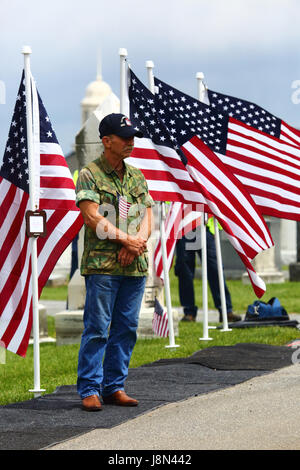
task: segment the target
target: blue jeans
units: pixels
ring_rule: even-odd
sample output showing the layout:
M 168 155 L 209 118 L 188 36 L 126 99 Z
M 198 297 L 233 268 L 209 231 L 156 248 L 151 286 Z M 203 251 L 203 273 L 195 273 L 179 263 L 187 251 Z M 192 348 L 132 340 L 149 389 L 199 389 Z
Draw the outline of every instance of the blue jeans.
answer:
M 84 313 L 84 330 L 82 335 L 78 361 L 78 369 L 77 390 L 82 399 L 93 394 L 107 396 L 119 390 L 124 390 L 124 384 L 128 374 L 129 363 L 137 337 L 138 318 L 146 281 L 146 277 L 117 276 L 96 274 L 85 276 L 86 288 L 86 299 Z
M 181 304 L 184 308 L 184 314 L 196 317 L 198 308 L 195 304 L 194 284 L 193 286 L 195 270 L 195 256 L 197 252 L 201 260 L 201 250 L 186 250 L 186 244 L 191 242 L 184 237 L 176 243 L 176 256 L 175 273 L 178 278 L 179 284 L 179 295 Z M 222 313 L 218 271 L 214 235 L 206 228 L 207 254 L 207 276 L 214 303 L 220 314 Z M 230 293 L 224 279 L 225 294 L 227 313 L 232 312 L 232 303 Z

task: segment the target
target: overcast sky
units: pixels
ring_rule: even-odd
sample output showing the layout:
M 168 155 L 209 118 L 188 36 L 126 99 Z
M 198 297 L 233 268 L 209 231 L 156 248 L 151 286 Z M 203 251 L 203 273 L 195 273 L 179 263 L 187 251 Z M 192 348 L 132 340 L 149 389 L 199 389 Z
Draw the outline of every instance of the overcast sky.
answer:
M 31 45 L 31 69 L 37 83 L 38 89 L 65 154 L 70 151 L 76 134 L 80 127 L 80 101 L 84 96 L 87 85 L 96 78 L 97 54 L 101 48 L 103 79 L 110 84 L 115 94 L 119 96 L 119 48 L 127 48 L 129 64 L 138 77 L 147 84 L 145 60 L 153 60 L 155 76 L 191 95 L 196 96 L 196 72 L 204 72 L 207 85 L 212 89 L 256 102 L 294 126 L 300 126 L 300 105 L 292 102 L 292 85 L 295 80 L 300 80 L 300 2 L 295 0 L 115 0 L 110 2 L 101 0 L 52 0 L 48 2 L 37 0 L 0 0 L 0 84 L 5 84 L 5 103 L 0 104 L 0 160 L 3 154 L 23 66 L 22 45 Z

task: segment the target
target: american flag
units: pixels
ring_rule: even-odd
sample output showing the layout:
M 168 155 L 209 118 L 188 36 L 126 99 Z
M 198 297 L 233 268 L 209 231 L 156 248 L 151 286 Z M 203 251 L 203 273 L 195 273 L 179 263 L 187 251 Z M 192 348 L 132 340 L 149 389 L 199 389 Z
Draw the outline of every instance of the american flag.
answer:
M 128 215 L 128 212 L 131 206 L 131 204 L 127 202 L 126 198 L 123 196 L 119 194 L 117 194 L 118 200 L 118 205 L 119 215 L 121 219 L 126 220 Z
M 157 116 L 152 93 L 145 87 L 130 69 L 130 85 L 129 89 L 130 109 L 130 120 L 134 125 L 143 127 L 144 133 L 144 138 L 136 139 L 133 151 L 131 155 L 126 161 L 130 164 L 140 169 L 143 173 L 147 181 L 150 194 L 155 201 L 177 201 L 185 203 L 204 205 L 206 204 L 205 200 L 194 184 L 181 158 L 173 146 L 176 139 L 171 135 L 168 132 Z
M 201 212 L 193 211 L 191 205 L 178 202 L 172 202 L 169 206 L 167 215 L 164 223 L 165 225 L 166 242 L 167 262 L 167 270 L 170 271 L 172 264 L 177 240 L 191 231 L 200 225 L 202 213 Z M 161 239 L 159 238 L 157 241 L 154 252 L 154 263 L 156 275 L 164 281 L 164 275 L 162 253 Z
M 296 146 L 300 146 L 300 131 L 256 104 L 243 99 L 237 98 L 207 89 L 207 96 L 209 104 L 212 108 L 219 109 L 230 116 L 235 118 L 254 128 L 288 143 Z
M 248 272 L 252 285 L 257 296 L 261 297 L 265 291 L 265 284 L 255 272 L 250 261 L 260 252 L 272 246 L 273 242 L 271 236 L 264 220 L 250 196 L 243 186 L 210 148 L 196 136 L 196 129 L 183 119 L 172 105 L 166 106 L 169 102 L 164 103 L 155 95 L 151 114 L 146 107 L 148 97 L 143 95 L 145 88 L 131 70 L 131 84 L 129 90 L 130 106 L 135 105 L 135 110 L 131 117 L 132 124 L 139 128 L 150 141 L 158 135 L 164 138 L 164 146 L 181 156 L 185 171 L 189 174 L 193 183 L 193 191 L 200 193 L 205 204 L 204 212 L 209 212 L 216 217 L 242 260 Z M 139 167 L 140 161 L 133 160 L 132 164 Z
M 32 303 L 31 240 L 26 236 L 25 221 L 25 214 L 29 208 L 29 176 L 27 142 L 26 107 L 24 76 L 23 72 L 0 173 L 0 192 L 1 196 L 0 221 L 0 339 L 7 349 L 23 357 L 25 357 L 32 327 Z M 38 282 L 39 296 L 58 259 L 83 225 L 82 217 L 75 203 L 75 187 L 61 148 L 57 140 L 49 118 L 35 87 L 35 83 L 31 77 L 32 92 L 34 139 L 37 144 L 35 151 L 36 158 L 35 185 L 38 190 L 37 200 L 39 209 L 45 210 L 47 217 L 47 236 L 37 240 L 38 266 Z
M 167 311 L 163 309 L 163 308 L 157 299 L 156 297 L 155 299 L 154 312 L 153 316 L 152 325 L 153 332 L 158 336 L 163 337 L 168 337 L 169 333 L 168 322 L 168 318 Z
M 159 91 L 156 98 L 162 105 L 172 109 L 185 122 L 186 126 L 200 138 L 222 161 L 227 167 L 240 181 L 251 195 L 262 214 L 292 220 L 300 220 L 300 148 L 289 143 L 286 136 L 291 137 L 291 129 L 279 119 L 273 119 L 271 114 L 251 103 L 246 108 L 241 100 L 228 98 L 225 102 L 226 97 L 218 99 L 216 92 L 209 92 L 210 106 L 203 103 L 170 86 L 157 78 L 154 79 Z M 296 131 L 293 135 L 293 141 L 296 142 Z M 226 109 L 220 107 L 223 103 Z

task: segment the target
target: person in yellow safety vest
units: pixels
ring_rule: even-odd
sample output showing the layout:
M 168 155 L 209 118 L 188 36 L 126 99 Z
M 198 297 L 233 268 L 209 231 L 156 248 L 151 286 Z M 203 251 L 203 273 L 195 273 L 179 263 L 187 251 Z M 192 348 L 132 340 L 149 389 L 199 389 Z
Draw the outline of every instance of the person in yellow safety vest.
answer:
M 187 249 L 187 243 L 191 244 L 191 238 L 187 235 L 178 240 L 176 246 L 176 251 L 175 274 L 178 278 L 179 284 L 179 294 L 181 305 L 183 306 L 184 314 L 182 321 L 196 321 L 197 311 L 198 308 L 195 304 L 194 282 L 196 253 L 198 253 L 201 261 L 201 249 Z M 215 231 L 213 217 L 210 217 L 206 225 L 207 259 L 207 275 L 208 281 L 216 309 L 219 311 L 219 321 L 222 322 L 221 296 L 220 295 L 218 270 L 216 252 L 215 239 L 214 235 Z M 231 296 L 224 278 L 225 297 L 228 321 L 233 322 L 240 321 L 241 317 L 233 313 Z M 194 230 L 199 230 L 199 226 L 198 228 Z
M 78 169 L 76 169 L 73 175 L 73 181 L 75 185 L 75 187 L 77 182 L 79 171 L 78 173 Z

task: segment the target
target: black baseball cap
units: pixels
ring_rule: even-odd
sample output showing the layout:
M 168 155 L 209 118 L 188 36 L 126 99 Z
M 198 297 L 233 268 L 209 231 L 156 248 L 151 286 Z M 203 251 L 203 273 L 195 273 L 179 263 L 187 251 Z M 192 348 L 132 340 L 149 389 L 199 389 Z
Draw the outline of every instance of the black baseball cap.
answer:
M 134 136 L 139 137 L 143 137 L 143 133 L 141 131 L 137 131 L 133 126 L 131 122 L 128 117 L 123 114 L 111 113 L 103 118 L 99 125 L 99 130 L 100 138 L 107 135 L 114 134 L 120 137 L 128 138 Z

